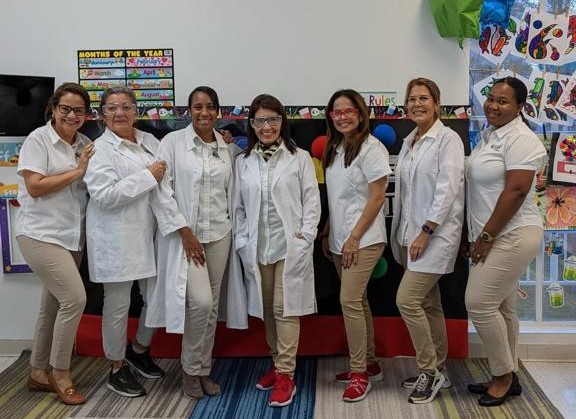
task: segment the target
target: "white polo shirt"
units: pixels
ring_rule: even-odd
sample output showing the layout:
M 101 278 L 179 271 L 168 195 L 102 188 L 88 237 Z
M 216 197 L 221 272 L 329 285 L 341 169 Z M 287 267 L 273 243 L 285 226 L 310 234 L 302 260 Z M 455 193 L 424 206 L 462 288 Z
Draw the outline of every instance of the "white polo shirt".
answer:
M 325 179 L 327 188 L 330 220 L 329 248 L 332 253 L 341 254 L 342 247 L 359 219 L 369 199 L 369 183 L 373 182 L 391 174 L 392 170 L 389 165 L 389 155 L 387 150 L 374 136 L 370 135 L 364 142 L 358 155 L 348 167 L 344 168 L 344 149 L 341 144 L 338 148 L 333 162 L 326 170 Z M 387 243 L 384 205 L 371 225 L 360 240 L 359 248 L 364 248 L 373 244 Z
M 73 146 L 61 139 L 52 126 L 50 121 L 46 125 L 35 130 L 25 139 L 20 154 L 17 172 L 20 176 L 18 200 L 21 205 L 16 217 L 15 236 L 23 235 L 40 241 L 57 244 L 69 250 L 74 251 L 80 250 L 84 244 L 85 230 L 84 224 L 86 207 L 88 200 L 87 188 L 83 180 L 77 180 L 71 184 L 53 193 L 36 198 L 32 198 L 28 193 L 22 175 L 24 169 L 46 176 L 58 175 L 76 168 L 83 148 L 91 142 L 89 138 L 77 132 Z
M 541 141 L 523 121 L 519 116 L 499 129 L 490 128 L 481 132 L 481 139 L 467 160 L 465 169 L 467 202 L 467 217 L 470 241 L 475 241 L 494 210 L 497 200 L 504 189 L 506 172 L 510 170 L 532 170 L 537 171 L 545 161 L 546 155 L 546 150 Z M 542 226 L 542 218 L 535 201 L 535 176 L 532 186 L 522 205 L 510 220 L 496 236 L 501 236 L 514 229 L 530 225 Z

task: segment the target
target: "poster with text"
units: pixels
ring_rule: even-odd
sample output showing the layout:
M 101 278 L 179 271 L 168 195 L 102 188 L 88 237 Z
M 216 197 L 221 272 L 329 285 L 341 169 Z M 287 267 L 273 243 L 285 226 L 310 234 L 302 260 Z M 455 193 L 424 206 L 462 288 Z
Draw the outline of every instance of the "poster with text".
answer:
M 130 49 L 126 50 L 78 50 L 78 74 L 79 82 L 89 93 L 92 107 L 97 109 L 102 94 L 106 89 L 116 86 L 127 86 L 133 90 L 139 107 L 173 107 L 175 98 L 174 89 L 174 74 L 173 49 Z

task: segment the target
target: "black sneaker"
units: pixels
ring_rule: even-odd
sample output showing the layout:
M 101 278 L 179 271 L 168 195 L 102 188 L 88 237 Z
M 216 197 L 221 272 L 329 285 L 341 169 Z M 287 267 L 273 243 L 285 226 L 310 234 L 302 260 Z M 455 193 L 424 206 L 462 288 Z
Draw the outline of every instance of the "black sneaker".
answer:
M 431 374 L 424 372 L 420 374 L 414 386 L 414 388 L 409 398 L 409 402 L 419 404 L 427 403 L 432 401 L 444 383 L 445 379 L 444 375 L 437 370 L 435 374 Z
M 156 379 L 161 378 L 165 375 L 164 371 L 157 365 L 153 361 L 148 351 L 141 354 L 136 353 L 133 349 L 132 345 L 129 341 L 126 348 L 125 358 L 127 362 L 141 375 L 146 378 L 152 379 Z
M 402 381 L 402 387 L 408 389 L 413 389 L 415 384 L 417 381 L 419 377 L 415 376 L 407 378 L 406 379 Z M 444 384 L 442 385 L 441 389 L 448 389 L 452 387 L 452 384 L 447 374 L 443 371 L 441 371 L 445 378 Z
M 110 371 L 107 384 L 107 388 L 124 397 L 138 397 L 146 395 L 146 391 L 142 386 L 135 378 L 128 365 L 124 364 L 116 373 Z

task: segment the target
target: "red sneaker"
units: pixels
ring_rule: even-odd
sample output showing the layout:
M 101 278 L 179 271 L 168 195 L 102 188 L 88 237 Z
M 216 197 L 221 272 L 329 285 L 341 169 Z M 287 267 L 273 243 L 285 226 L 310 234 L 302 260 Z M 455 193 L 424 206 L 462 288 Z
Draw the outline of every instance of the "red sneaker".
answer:
M 261 376 L 256 385 L 256 387 L 260 390 L 269 390 L 273 388 L 276 378 L 276 370 L 274 366 L 272 366 L 268 372 L 267 372 L 262 376 Z
M 371 381 L 380 381 L 384 378 L 380 367 L 378 362 L 367 365 L 367 372 L 369 377 Z M 349 370 L 345 372 L 339 373 L 336 376 L 336 381 L 346 383 L 350 381 L 350 376 L 351 372 Z
M 279 407 L 286 406 L 292 403 L 296 391 L 296 387 L 294 379 L 289 375 L 276 372 L 276 376 L 274 386 L 269 398 L 269 405 L 273 407 Z
M 351 377 L 349 382 L 343 394 L 343 400 L 347 402 L 356 402 L 362 400 L 366 397 L 372 386 L 370 380 L 368 373 L 350 373 Z

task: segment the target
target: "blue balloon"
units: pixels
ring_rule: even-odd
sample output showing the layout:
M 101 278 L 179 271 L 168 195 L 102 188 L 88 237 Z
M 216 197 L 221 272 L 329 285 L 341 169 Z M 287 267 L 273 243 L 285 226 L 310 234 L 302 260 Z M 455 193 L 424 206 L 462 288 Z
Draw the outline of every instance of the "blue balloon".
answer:
M 389 149 L 395 145 L 397 137 L 396 138 L 396 133 L 392 127 L 388 124 L 382 123 L 374 128 L 372 134 L 381 142 L 382 142 L 385 147 Z
M 484 0 L 480 18 L 481 25 L 486 25 L 495 24 L 505 28 L 507 28 L 510 17 L 511 8 L 515 0 Z
M 248 140 L 246 136 L 238 136 L 234 137 L 234 142 L 237 146 L 243 150 L 247 150 L 246 149 L 248 146 Z

